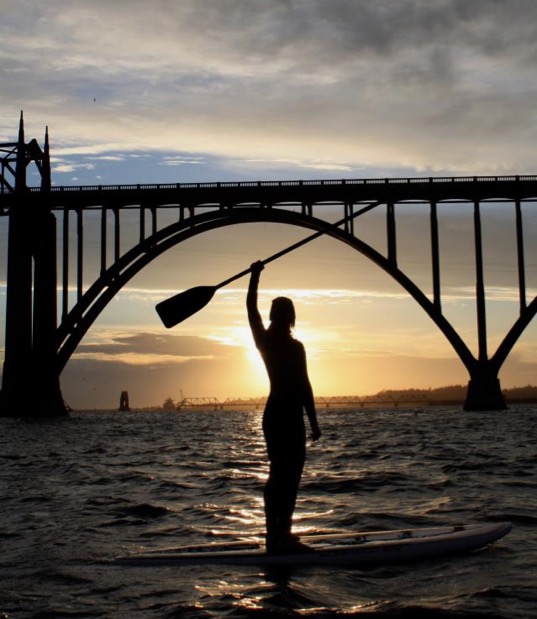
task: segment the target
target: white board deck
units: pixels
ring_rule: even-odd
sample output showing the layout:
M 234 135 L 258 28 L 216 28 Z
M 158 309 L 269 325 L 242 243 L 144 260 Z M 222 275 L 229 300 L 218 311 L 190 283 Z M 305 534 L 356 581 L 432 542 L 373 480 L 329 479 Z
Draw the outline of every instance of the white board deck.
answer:
M 352 532 L 303 536 L 301 540 L 312 548 L 314 552 L 301 554 L 270 554 L 266 552 L 262 540 L 257 538 L 234 542 L 204 544 L 152 550 L 136 553 L 116 559 L 115 564 L 138 566 L 175 566 L 227 564 L 232 565 L 350 565 L 360 567 L 367 567 L 399 563 L 477 550 L 507 535 L 511 529 L 511 523 L 486 523 L 453 526 L 410 529 L 374 532 Z

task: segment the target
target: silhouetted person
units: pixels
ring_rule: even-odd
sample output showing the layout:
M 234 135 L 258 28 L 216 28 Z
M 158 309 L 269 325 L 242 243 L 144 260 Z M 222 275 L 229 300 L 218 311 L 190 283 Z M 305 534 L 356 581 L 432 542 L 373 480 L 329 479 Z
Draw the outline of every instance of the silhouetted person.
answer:
M 248 318 L 254 339 L 264 361 L 270 381 L 270 391 L 263 417 L 263 428 L 270 465 L 269 476 L 264 491 L 267 551 L 273 553 L 307 552 L 310 548 L 300 543 L 297 536 L 291 533 L 292 519 L 306 454 L 306 434 L 304 416 L 305 408 L 311 427 L 313 441 L 319 440 L 321 433 L 317 420 L 312 388 L 308 376 L 304 345 L 293 337 L 291 331 L 295 323 L 295 313 L 293 302 L 284 296 L 273 300 L 270 315 L 270 327 L 265 328 L 257 306 L 257 295 L 260 273 L 264 268 L 263 263 L 257 262 L 252 265 L 251 277 L 247 297 Z

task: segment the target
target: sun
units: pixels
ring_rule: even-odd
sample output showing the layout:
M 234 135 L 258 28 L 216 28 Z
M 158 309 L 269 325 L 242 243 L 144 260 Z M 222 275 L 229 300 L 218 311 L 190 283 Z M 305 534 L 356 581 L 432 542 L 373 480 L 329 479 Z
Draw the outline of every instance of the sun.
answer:
M 240 349 L 242 358 L 245 362 L 247 369 L 242 376 L 242 385 L 239 385 L 241 392 L 244 396 L 257 397 L 267 395 L 269 390 L 269 383 L 268 378 L 264 364 L 260 354 L 255 345 L 249 326 L 245 325 L 236 325 L 226 329 L 225 335 L 217 338 L 221 343 Z

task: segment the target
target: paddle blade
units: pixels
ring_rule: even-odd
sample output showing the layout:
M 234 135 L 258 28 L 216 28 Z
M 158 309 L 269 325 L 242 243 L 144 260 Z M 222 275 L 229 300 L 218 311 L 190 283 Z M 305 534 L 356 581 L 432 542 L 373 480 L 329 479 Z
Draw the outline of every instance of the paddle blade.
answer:
M 177 294 L 170 298 L 163 301 L 156 305 L 156 310 L 166 328 L 170 328 L 183 321 L 199 311 L 209 303 L 217 289 L 215 286 L 199 286 Z

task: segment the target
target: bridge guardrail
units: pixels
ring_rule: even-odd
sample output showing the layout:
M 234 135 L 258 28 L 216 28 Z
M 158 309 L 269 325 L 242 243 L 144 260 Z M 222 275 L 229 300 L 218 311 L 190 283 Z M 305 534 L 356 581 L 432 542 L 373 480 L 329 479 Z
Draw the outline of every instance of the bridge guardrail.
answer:
M 514 182 L 537 181 L 537 175 L 504 175 L 500 176 L 411 177 L 405 178 L 342 179 L 308 180 L 257 181 L 221 182 L 183 183 L 148 184 L 136 184 L 86 185 L 74 186 L 66 185 L 52 186 L 50 191 L 55 193 L 60 192 L 73 192 L 96 191 L 102 192 L 113 191 L 122 191 L 186 189 L 237 188 L 268 187 L 283 187 L 351 185 L 373 185 L 380 184 L 393 185 L 408 184 L 482 182 Z M 40 187 L 31 187 L 27 189 L 32 193 L 41 191 Z M 3 188 L 1 193 L 11 193 Z

